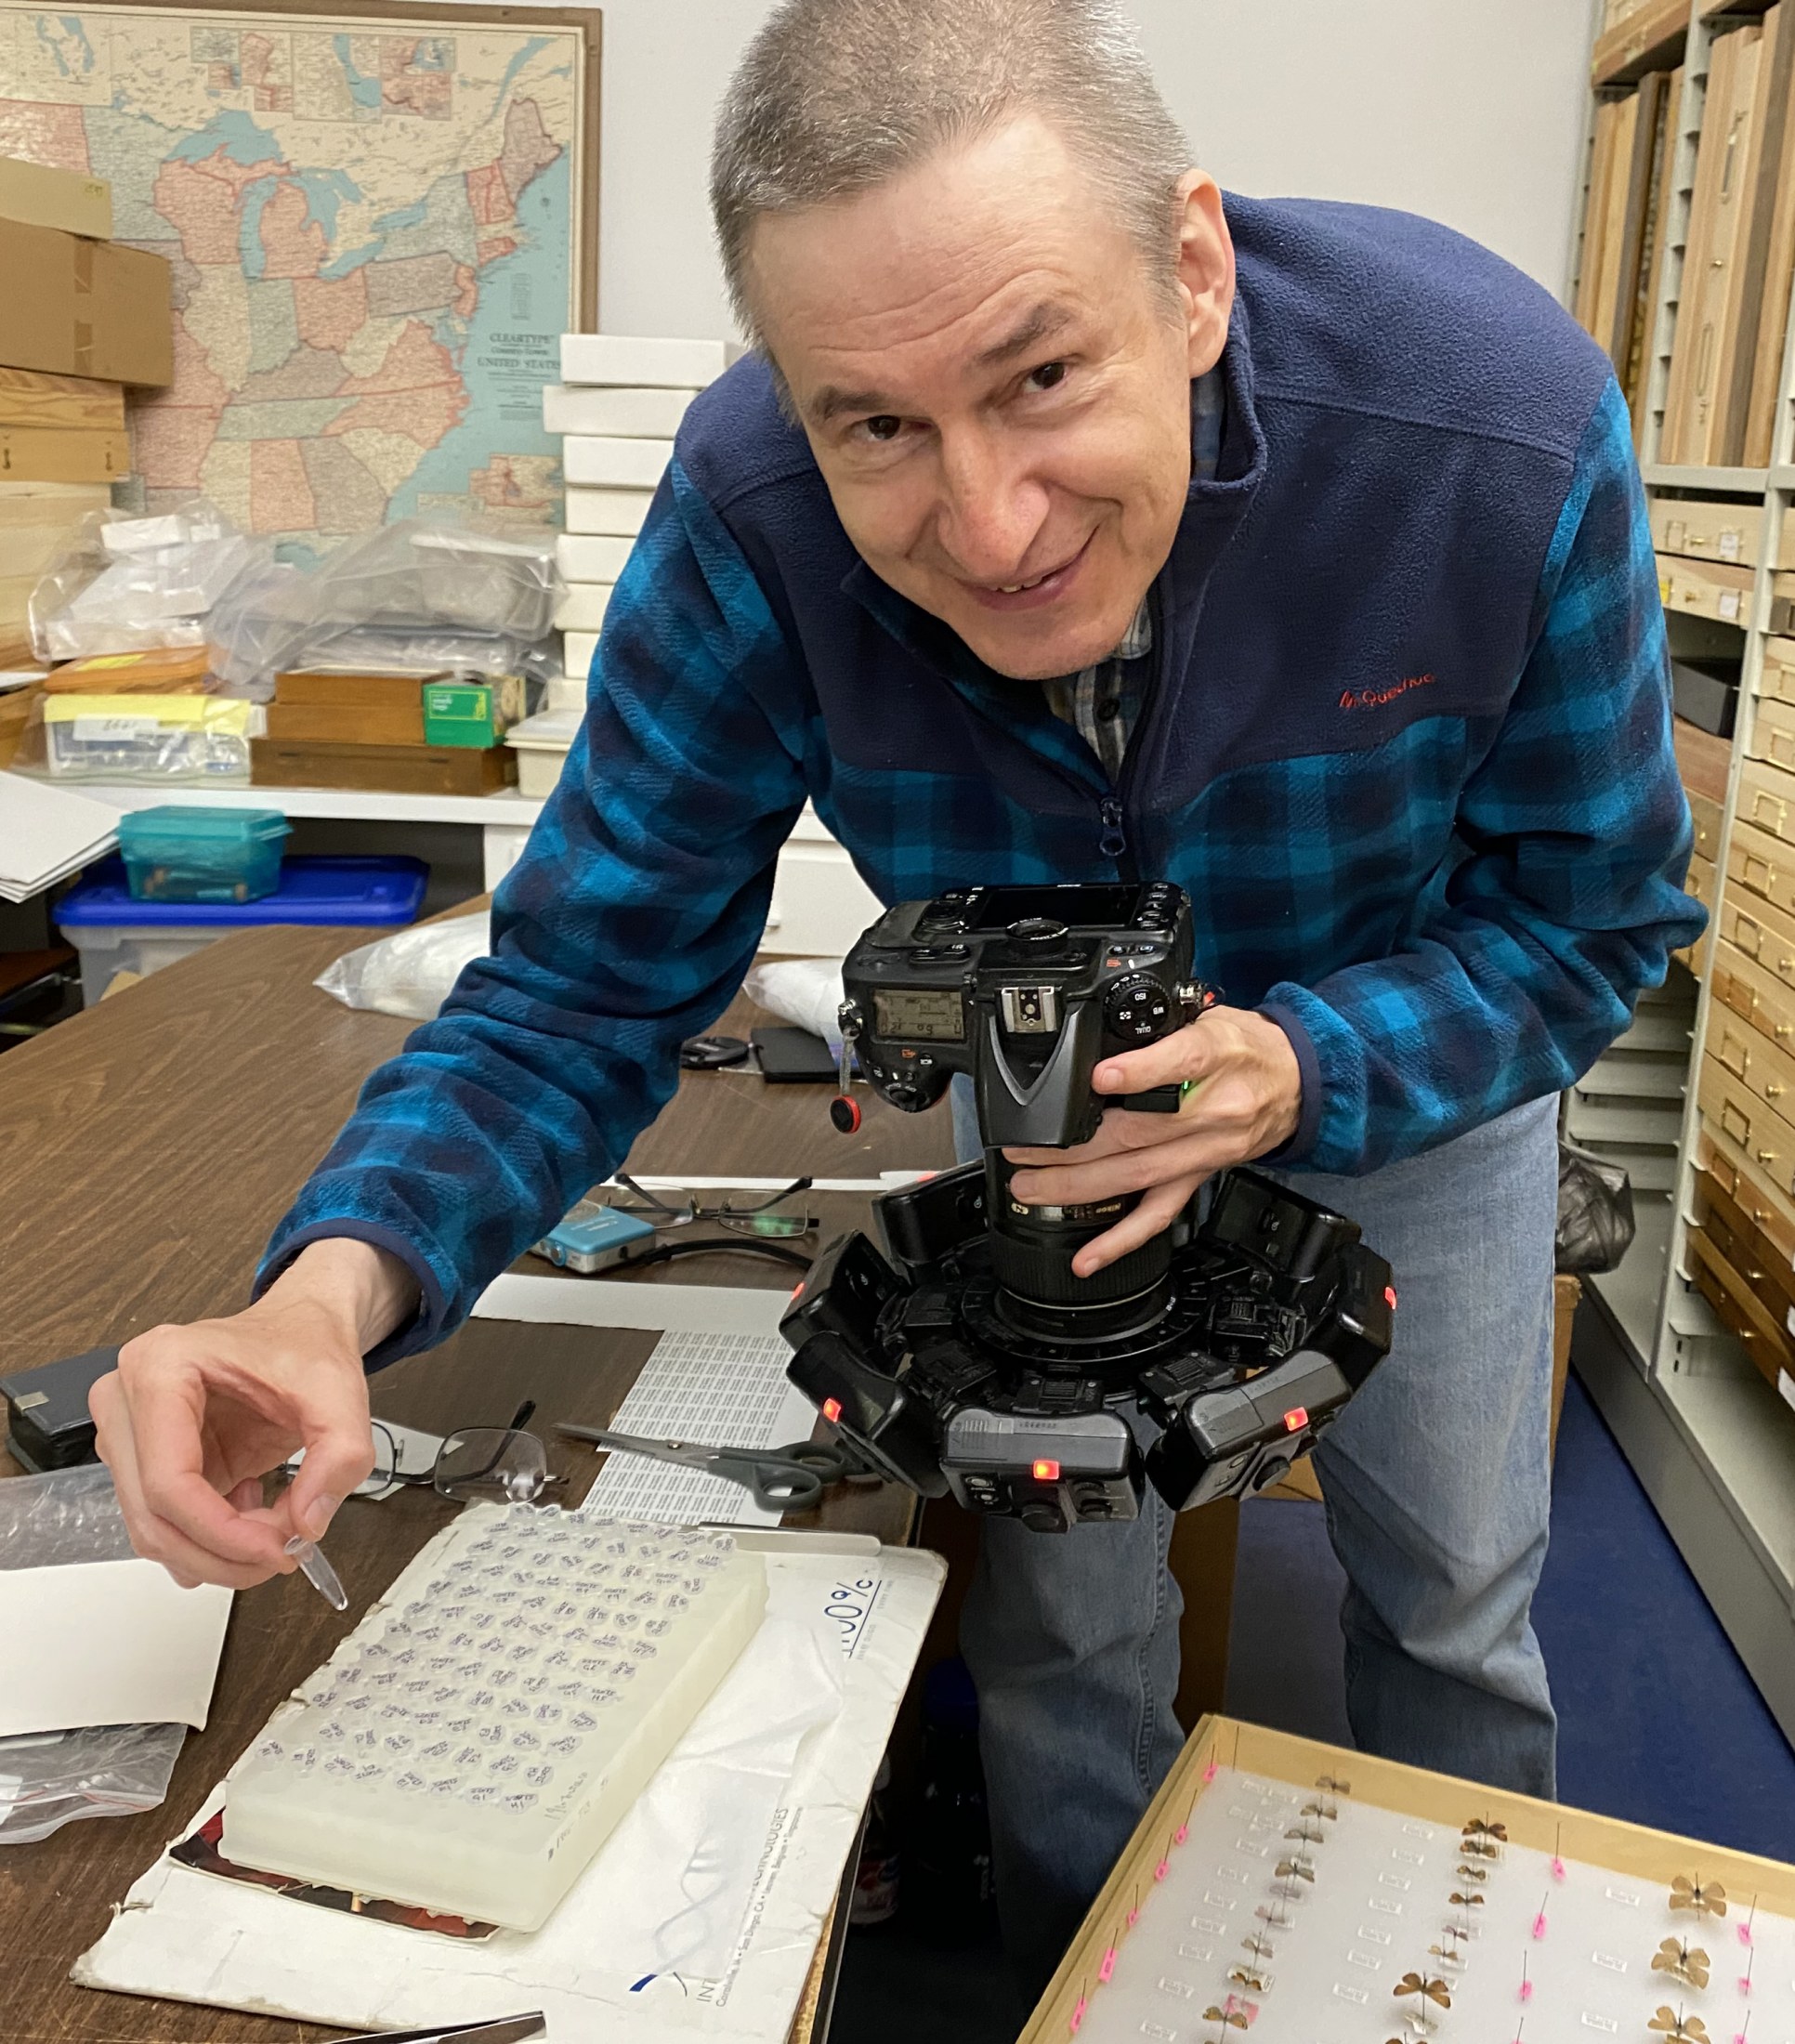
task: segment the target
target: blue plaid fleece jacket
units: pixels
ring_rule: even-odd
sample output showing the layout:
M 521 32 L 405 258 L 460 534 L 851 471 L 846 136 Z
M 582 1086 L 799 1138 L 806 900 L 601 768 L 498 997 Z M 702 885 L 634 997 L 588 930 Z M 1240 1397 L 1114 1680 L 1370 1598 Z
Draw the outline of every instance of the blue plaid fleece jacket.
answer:
M 1428 1148 L 1580 1076 L 1704 920 L 1681 889 L 1692 832 L 1671 752 L 1664 624 L 1627 414 L 1604 357 L 1545 294 L 1488 253 L 1426 221 L 1369 208 L 1228 199 L 1239 283 L 1225 355 L 1226 422 L 1215 476 L 1194 482 L 1172 554 L 1152 590 L 1153 673 L 1118 782 L 1035 685 L 1003 679 L 857 559 L 803 437 L 781 418 L 765 366 L 744 360 L 695 401 L 608 613 L 582 731 L 523 858 L 496 893 L 492 956 L 467 968 L 440 1015 L 369 1079 L 355 1113 L 273 1238 L 263 1284 L 311 1238 L 349 1234 L 396 1251 L 419 1276 L 423 1307 L 380 1359 L 441 1340 L 489 1280 L 620 1160 L 675 1090 L 678 1041 L 712 1023 L 740 986 L 764 926 L 778 853 L 807 796 L 884 903 L 965 884 L 1170 878 L 1193 900 L 1199 971 L 1284 1028 L 1302 1065 L 1302 1124 L 1279 1163 L 1356 1174 Z

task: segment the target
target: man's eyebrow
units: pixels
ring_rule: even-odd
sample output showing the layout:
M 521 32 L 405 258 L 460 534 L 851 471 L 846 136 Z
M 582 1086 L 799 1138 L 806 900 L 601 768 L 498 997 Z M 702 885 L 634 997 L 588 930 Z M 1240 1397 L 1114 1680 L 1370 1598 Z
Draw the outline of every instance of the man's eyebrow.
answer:
M 981 351 L 975 359 L 976 365 L 982 368 L 1000 366 L 1028 352 L 1062 331 L 1074 320 L 1070 308 L 1044 301 L 1036 305 L 1018 326 L 1004 339 Z
M 1000 366 L 1025 354 L 1054 336 L 1073 321 L 1075 315 L 1069 308 L 1044 301 L 1035 307 L 1008 336 L 982 350 L 974 358 L 975 365 L 981 369 Z M 824 385 L 804 407 L 818 425 L 826 426 L 846 413 L 869 416 L 900 413 L 901 407 L 884 392 Z

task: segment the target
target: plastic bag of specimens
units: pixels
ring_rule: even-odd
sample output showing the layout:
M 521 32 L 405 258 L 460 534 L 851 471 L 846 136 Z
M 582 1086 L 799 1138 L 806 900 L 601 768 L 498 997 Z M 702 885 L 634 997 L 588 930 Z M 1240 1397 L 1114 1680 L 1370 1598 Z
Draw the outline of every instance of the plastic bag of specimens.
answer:
M 233 1862 L 525 1932 L 544 1922 L 692 1723 L 758 1627 L 767 1596 L 762 1557 L 738 1552 L 729 1535 L 688 1527 L 574 1519 L 551 1509 L 475 1506 L 402 1577 L 394 1592 L 277 1713 L 229 1777 L 221 1850 Z

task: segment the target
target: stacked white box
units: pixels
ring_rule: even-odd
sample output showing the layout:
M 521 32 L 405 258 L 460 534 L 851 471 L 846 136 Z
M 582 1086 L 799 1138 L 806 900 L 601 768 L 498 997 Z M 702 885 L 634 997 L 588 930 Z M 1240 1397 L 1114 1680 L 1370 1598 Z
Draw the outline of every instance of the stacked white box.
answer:
M 725 343 L 702 340 L 597 334 L 562 335 L 562 382 L 544 390 L 544 428 L 563 438 L 567 531 L 559 544 L 559 565 L 568 588 L 555 622 L 564 631 L 564 665 L 569 675 L 584 675 L 590 665 L 609 597 L 674 452 L 674 439 L 687 409 L 703 387 L 724 372 L 729 355 Z

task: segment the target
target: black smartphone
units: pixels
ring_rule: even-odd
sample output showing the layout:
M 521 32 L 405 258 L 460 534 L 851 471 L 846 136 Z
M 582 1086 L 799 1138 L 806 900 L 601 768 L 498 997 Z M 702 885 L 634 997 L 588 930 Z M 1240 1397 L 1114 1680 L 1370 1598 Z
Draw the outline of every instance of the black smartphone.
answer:
M 767 1081 L 784 1083 L 809 1082 L 836 1084 L 838 1081 L 838 1066 L 825 1041 L 808 1031 L 793 1027 L 752 1029 L 751 1041 L 758 1056 L 761 1073 Z

